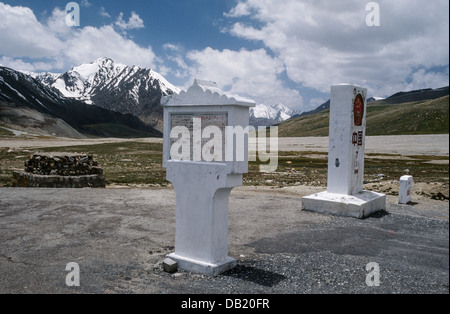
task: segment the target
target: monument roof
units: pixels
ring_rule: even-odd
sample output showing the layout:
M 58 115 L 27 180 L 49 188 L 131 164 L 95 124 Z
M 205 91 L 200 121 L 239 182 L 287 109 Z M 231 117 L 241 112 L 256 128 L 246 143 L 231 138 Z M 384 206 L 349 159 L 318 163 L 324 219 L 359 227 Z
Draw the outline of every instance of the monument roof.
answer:
M 176 94 L 169 96 L 163 97 L 162 101 L 161 101 L 164 106 L 180 106 L 184 105 L 188 106 L 197 105 L 235 105 L 249 107 L 253 107 L 256 105 L 254 101 L 237 95 L 222 91 L 215 82 L 196 79 L 191 87 L 186 91 L 181 91 L 180 94 Z

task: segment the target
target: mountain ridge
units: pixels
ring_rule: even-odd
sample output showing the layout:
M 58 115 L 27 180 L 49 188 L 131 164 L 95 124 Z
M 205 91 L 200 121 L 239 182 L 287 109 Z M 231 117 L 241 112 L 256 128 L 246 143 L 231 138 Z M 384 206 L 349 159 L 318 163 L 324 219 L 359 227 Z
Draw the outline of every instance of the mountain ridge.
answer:
M 3 114 L 0 118 L 5 123 L 12 117 L 19 118 L 18 111 L 26 108 L 29 114 L 27 118 L 34 119 L 33 123 L 39 125 L 37 120 L 42 119 L 49 121 L 53 121 L 53 125 L 58 123 L 58 121 L 63 121 L 78 132 L 96 136 L 104 136 L 108 137 L 108 131 L 99 127 L 94 129 L 86 127 L 88 125 L 97 125 L 106 124 L 126 127 L 130 130 L 129 136 L 133 134 L 145 134 L 149 137 L 161 137 L 162 133 L 145 124 L 136 117 L 130 114 L 124 114 L 112 111 L 93 105 L 88 105 L 81 101 L 64 97 L 60 92 L 45 85 L 36 79 L 30 76 L 12 69 L 0 66 L 0 103 Z M 4 112 L 9 112 L 8 116 L 5 116 Z M 14 122 L 20 124 L 19 119 Z
M 388 98 L 368 103 L 367 108 L 367 135 L 377 136 L 378 135 L 399 135 L 422 134 L 448 134 L 449 130 L 449 86 L 443 88 L 420 90 L 397 93 Z M 329 100 L 327 102 L 307 114 L 300 115 L 278 124 L 280 137 L 328 136 L 329 130 Z M 406 100 L 418 99 L 414 101 L 406 101 Z
M 375 97 L 371 97 L 367 99 L 368 104 L 399 104 L 403 103 L 437 99 L 449 95 L 449 86 L 433 89 L 423 89 L 415 90 L 404 92 L 404 91 L 395 93 L 387 98 Z M 295 115 L 290 118 L 291 119 L 312 115 L 330 109 L 330 99 L 315 109 L 307 112 L 303 112 Z
M 9 78 L 7 82 L 0 74 L 0 100 L 4 105 L 13 103 L 17 107 L 27 107 L 47 116 L 47 120 L 59 124 L 51 119 L 56 118 L 65 121 L 77 131 L 104 136 L 112 134 L 121 135 L 114 131 L 115 122 L 127 126 L 116 128 L 129 133 L 128 127 L 133 128 L 133 123 L 141 130 L 137 133 L 130 132 L 137 136 L 148 132 L 162 136 L 160 132 L 154 133 L 153 129 L 161 130 L 163 125 L 163 107 L 160 102 L 161 97 L 181 92 L 161 75 L 153 70 L 116 63 L 111 59 L 104 57 L 87 64 L 83 64 L 61 74 L 48 72 L 38 73 L 17 71 L 9 69 Z M 254 108 L 250 108 L 250 126 L 265 126 L 280 125 L 293 120 L 310 116 L 314 117 L 328 110 L 330 106 L 329 100 L 315 109 L 307 112 L 294 111 L 280 103 L 272 105 L 259 104 Z M 435 99 L 448 94 L 449 86 L 436 89 L 424 89 L 406 92 L 399 92 L 385 99 L 376 97 L 368 98 L 368 106 L 389 106 L 421 100 Z M 87 117 L 81 117 L 87 112 L 91 112 Z M 99 118 L 103 114 L 108 118 Z M 24 80 L 22 76 L 30 78 Z M 20 76 L 22 83 L 18 83 Z M 70 108 L 73 103 L 75 108 Z M 92 114 L 95 118 L 91 119 Z
M 91 105 L 95 105 L 110 110 L 134 115 L 147 124 L 162 132 L 163 126 L 163 108 L 160 104 L 161 98 L 176 93 L 180 93 L 180 89 L 169 82 L 161 75 L 153 70 L 134 66 L 129 66 L 119 63 L 107 57 L 102 57 L 88 64 L 79 65 L 64 73 L 59 74 L 48 72 L 41 73 L 23 72 L 30 75 L 45 85 L 57 90 L 66 97 L 79 100 Z M 260 104 L 250 110 L 250 124 L 254 126 L 270 126 L 290 118 L 299 113 L 279 103 L 274 105 L 268 105 Z
M 255 127 L 260 126 L 271 126 L 278 123 L 285 121 L 289 119 L 293 116 L 297 114 L 297 111 L 293 110 L 282 104 L 279 103 L 274 105 L 269 105 L 259 104 L 254 107 L 250 109 L 250 125 Z
M 161 97 L 181 92 L 178 88 L 171 84 L 160 74 L 150 69 L 124 65 L 106 57 L 102 57 L 88 64 L 83 64 L 57 76 L 50 73 L 37 74 L 36 78 L 46 85 L 57 90 L 66 97 L 82 101 L 87 104 L 122 113 L 135 115 L 147 124 L 161 131 L 162 127 L 162 114 L 163 110 L 160 104 Z

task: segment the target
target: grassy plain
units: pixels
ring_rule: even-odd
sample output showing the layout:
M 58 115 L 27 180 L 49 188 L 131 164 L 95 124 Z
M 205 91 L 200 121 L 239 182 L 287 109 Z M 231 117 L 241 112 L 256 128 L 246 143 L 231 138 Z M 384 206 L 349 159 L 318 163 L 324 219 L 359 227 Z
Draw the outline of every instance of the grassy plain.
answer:
M 162 166 L 162 143 L 122 142 L 93 145 L 62 147 L 50 147 L 38 150 L 45 152 L 73 152 L 91 154 L 95 157 L 106 176 L 107 186 L 112 187 L 116 186 L 135 187 L 165 187 L 171 184 L 165 180 L 166 171 Z M 366 154 L 365 167 L 365 189 L 372 190 L 394 195 L 398 192 L 398 180 L 403 174 L 413 175 L 417 193 L 435 199 L 449 200 L 449 176 L 448 157 L 442 156 L 405 156 L 389 154 Z M 270 186 L 275 188 L 293 186 L 321 186 L 326 188 L 327 176 L 327 153 L 313 152 L 279 152 L 279 165 L 277 171 L 272 173 L 261 173 L 259 170 L 260 162 L 250 162 L 248 174 L 244 175 L 244 185 L 251 186 Z M 23 170 L 25 161 L 34 150 L 25 150 L 21 149 L 12 151 L 5 148 L 0 148 L 0 186 L 6 187 L 11 186 L 12 174 L 13 170 Z

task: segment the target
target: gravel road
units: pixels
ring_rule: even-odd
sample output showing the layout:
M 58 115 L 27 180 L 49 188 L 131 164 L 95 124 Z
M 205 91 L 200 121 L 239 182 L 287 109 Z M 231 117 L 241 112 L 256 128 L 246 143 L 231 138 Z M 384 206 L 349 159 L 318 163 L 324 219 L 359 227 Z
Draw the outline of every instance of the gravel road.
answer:
M 301 211 L 301 197 L 321 191 L 321 188 L 300 186 L 280 189 L 267 187 L 242 187 L 234 190 L 230 199 L 229 214 L 229 255 L 239 260 L 236 268 L 214 278 L 179 271 L 174 275 L 163 272 L 161 263 L 165 256 L 174 251 L 175 213 L 175 194 L 172 188 L 158 189 L 20 189 L 0 188 L 0 293 L 126 293 L 275 294 L 345 293 L 449 293 L 449 201 L 435 201 L 416 195 L 411 205 L 397 205 L 397 197 L 388 196 L 388 210 L 363 220 L 330 216 Z M 367 137 L 366 153 L 449 156 L 448 135 L 422 136 Z M 128 141 L 121 139 L 99 139 L 77 140 L 60 139 L 12 140 L 0 139 L 0 147 L 16 149 L 95 144 Z M 328 138 L 280 139 L 280 151 L 328 151 Z M 81 287 L 66 287 L 66 265 L 71 262 L 79 263 L 81 272 Z M 367 263 L 377 263 L 380 268 L 380 287 L 370 287 L 366 285 Z M 161 139 L 134 139 L 140 141 L 161 143 Z
M 214 278 L 179 271 L 175 275 L 162 271 L 161 262 L 174 248 L 175 208 L 175 192 L 171 189 L 91 189 L 73 190 L 0 188 L 0 293 L 122 293 L 183 294 L 188 293 L 211 294 L 296 294 L 323 293 L 449 293 L 449 203 L 417 197 L 412 205 L 398 205 L 395 197 L 388 196 L 388 211 L 363 220 L 330 216 L 301 211 L 301 197 L 320 191 L 312 187 L 294 187 L 279 189 L 264 187 L 241 187 L 232 192 L 229 209 L 229 255 L 239 260 L 236 268 Z M 65 285 L 66 265 L 71 262 L 79 263 L 81 273 L 81 287 L 69 287 Z M 368 287 L 366 265 L 373 262 L 380 266 L 380 287 Z

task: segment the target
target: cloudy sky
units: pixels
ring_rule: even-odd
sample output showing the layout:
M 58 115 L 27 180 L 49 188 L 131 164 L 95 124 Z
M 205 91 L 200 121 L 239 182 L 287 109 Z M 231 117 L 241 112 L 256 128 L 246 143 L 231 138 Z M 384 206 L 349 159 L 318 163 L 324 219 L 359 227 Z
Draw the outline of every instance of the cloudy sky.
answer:
M 292 108 L 303 110 L 312 110 L 328 99 L 331 85 L 346 82 L 368 87 L 370 96 L 386 97 L 396 92 L 424 88 L 437 88 L 449 85 L 449 0 L 380 0 L 376 1 L 358 0 L 151 0 L 77 0 L 80 7 L 80 26 L 71 27 L 66 24 L 66 4 L 71 1 L 51 0 L 0 0 L 0 64 L 19 70 L 39 72 L 47 71 L 61 73 L 83 63 L 89 63 L 100 57 L 109 57 L 121 63 L 151 68 L 161 73 L 172 83 L 185 89 L 197 78 L 216 81 L 221 88 L 268 105 L 282 103 Z M 369 26 L 376 23 L 378 17 L 380 26 Z M 378 16 L 373 4 L 379 6 Z

